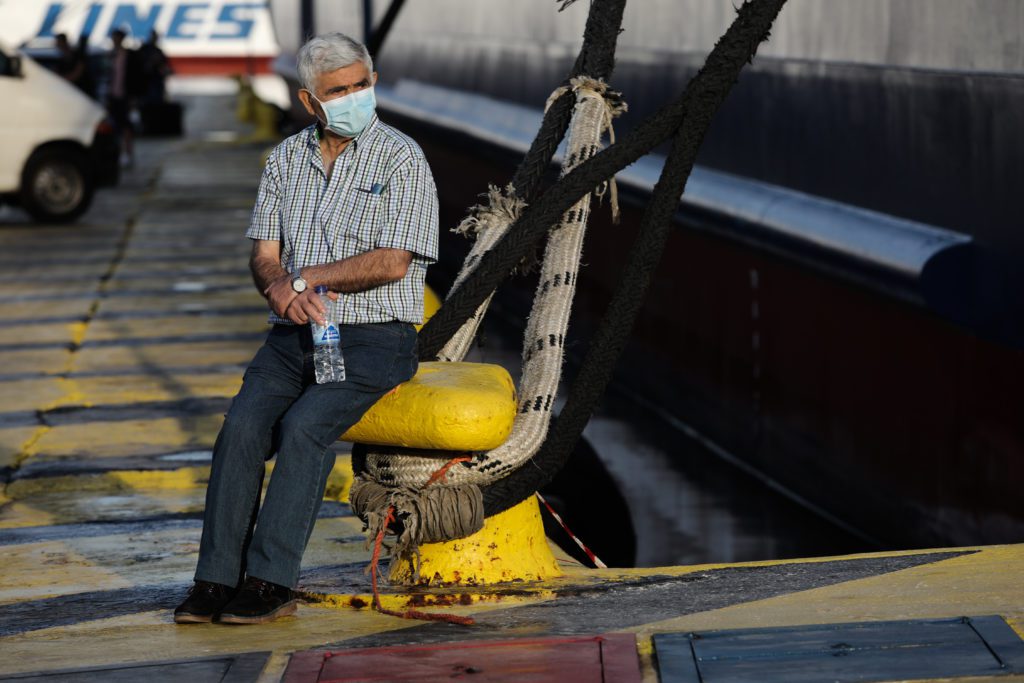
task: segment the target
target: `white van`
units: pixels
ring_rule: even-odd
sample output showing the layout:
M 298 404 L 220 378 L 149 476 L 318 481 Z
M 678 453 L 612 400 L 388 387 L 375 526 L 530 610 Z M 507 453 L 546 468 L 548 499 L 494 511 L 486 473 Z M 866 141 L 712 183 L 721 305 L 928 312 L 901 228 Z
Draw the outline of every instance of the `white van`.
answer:
M 0 43 L 0 199 L 20 205 L 39 222 L 62 222 L 74 220 L 88 208 L 97 187 L 116 184 L 118 177 L 118 145 L 112 129 L 107 122 L 104 108 L 57 75 L 49 71 L 25 55 Z

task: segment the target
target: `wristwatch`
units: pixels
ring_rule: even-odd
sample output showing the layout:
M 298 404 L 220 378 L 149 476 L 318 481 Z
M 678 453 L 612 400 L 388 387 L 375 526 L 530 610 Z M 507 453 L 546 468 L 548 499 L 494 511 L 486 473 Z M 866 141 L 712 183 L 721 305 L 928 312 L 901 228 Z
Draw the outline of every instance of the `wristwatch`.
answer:
M 303 293 L 307 288 L 307 281 L 301 277 L 301 269 L 296 269 L 292 274 L 292 278 L 291 285 L 293 290 L 297 293 Z

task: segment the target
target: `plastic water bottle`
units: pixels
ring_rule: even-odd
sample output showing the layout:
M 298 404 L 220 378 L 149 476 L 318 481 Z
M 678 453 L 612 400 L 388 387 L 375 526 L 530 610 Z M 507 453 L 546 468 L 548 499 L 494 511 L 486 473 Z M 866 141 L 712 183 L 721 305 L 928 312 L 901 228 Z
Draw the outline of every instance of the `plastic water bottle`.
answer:
M 311 321 L 311 328 L 314 347 L 314 361 L 316 380 L 318 384 L 344 381 L 346 376 L 344 362 L 341 349 L 338 323 L 327 317 L 325 326 L 318 325 L 315 321 Z M 331 311 L 331 303 L 326 295 L 327 291 L 327 286 L 318 286 L 314 289 L 323 302 L 328 312 Z

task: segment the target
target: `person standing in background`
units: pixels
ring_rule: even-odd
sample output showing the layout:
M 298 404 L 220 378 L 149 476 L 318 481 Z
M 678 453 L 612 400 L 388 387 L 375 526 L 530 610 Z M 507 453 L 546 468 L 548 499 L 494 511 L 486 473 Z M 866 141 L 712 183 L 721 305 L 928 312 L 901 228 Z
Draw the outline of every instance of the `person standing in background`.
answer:
M 138 54 L 144 86 L 144 91 L 142 97 L 143 104 L 158 104 L 164 102 L 166 93 L 166 78 L 173 73 L 169 61 L 164 53 L 158 45 L 159 36 L 156 30 L 152 30 L 147 41 L 139 49 Z
M 127 48 L 123 43 L 127 33 L 119 28 L 113 30 L 110 35 L 113 45 L 109 60 L 109 75 L 106 101 L 107 109 L 121 143 L 121 165 L 129 167 L 134 165 L 134 133 L 131 121 L 131 112 L 134 98 L 140 94 L 142 87 L 138 53 Z
M 82 32 L 75 48 L 75 52 L 80 62 L 83 66 L 83 71 L 80 79 L 76 84 L 86 95 L 93 99 L 97 99 L 97 83 L 99 79 L 99 75 L 96 71 L 96 65 L 90 61 L 89 54 L 89 45 L 90 35 Z
M 59 54 L 56 66 L 57 74 L 84 92 L 83 83 L 87 70 L 84 55 L 79 51 L 72 48 L 65 33 L 61 33 L 55 36 L 55 44 Z

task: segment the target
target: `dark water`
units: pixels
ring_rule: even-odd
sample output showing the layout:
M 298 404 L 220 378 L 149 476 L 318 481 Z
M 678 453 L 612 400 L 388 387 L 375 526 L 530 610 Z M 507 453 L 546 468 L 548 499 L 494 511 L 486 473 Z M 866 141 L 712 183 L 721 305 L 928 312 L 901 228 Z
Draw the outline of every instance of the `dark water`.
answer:
M 610 566 L 660 566 L 809 557 L 871 551 L 878 548 L 797 503 L 720 456 L 684 427 L 612 388 L 584 432 L 584 438 L 564 470 L 543 493 L 566 520 L 571 529 Z M 522 323 L 502 311 L 499 304 L 484 322 L 483 342 L 466 359 L 505 365 L 518 383 Z M 582 559 L 581 555 L 554 524 L 549 525 L 549 535 Z M 564 385 L 558 394 L 564 398 Z

